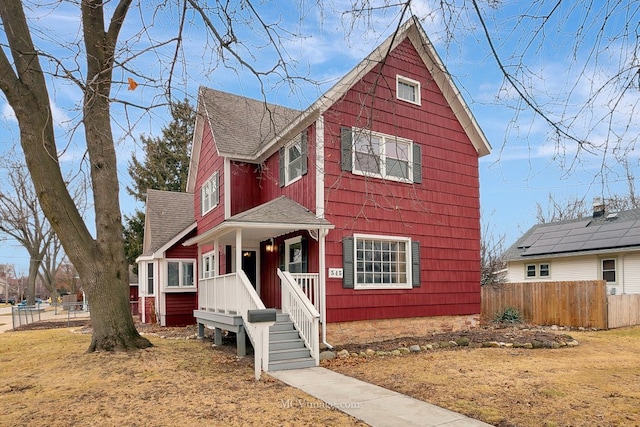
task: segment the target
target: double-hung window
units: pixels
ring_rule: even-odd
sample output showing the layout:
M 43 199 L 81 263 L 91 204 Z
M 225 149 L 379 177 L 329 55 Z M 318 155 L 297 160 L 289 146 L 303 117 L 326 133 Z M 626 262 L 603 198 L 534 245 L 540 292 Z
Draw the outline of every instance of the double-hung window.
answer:
M 609 283 L 616 283 L 616 259 L 602 259 L 601 262 L 602 279 Z
M 167 287 L 194 287 L 194 261 L 178 260 L 171 260 L 167 262 Z
M 353 139 L 353 172 L 359 174 L 401 181 L 411 181 L 413 164 L 412 151 L 412 141 L 404 138 L 358 129 L 354 130 Z
M 146 295 L 154 295 L 154 263 L 152 262 L 147 262 L 147 275 L 146 279 L 147 283 L 146 290 Z
M 219 202 L 219 191 L 218 187 L 219 185 L 218 172 L 216 171 L 204 183 L 201 188 L 201 212 L 203 216 L 217 206 Z
M 305 130 L 279 150 L 279 183 L 281 187 L 288 185 L 298 180 L 307 173 L 307 134 Z

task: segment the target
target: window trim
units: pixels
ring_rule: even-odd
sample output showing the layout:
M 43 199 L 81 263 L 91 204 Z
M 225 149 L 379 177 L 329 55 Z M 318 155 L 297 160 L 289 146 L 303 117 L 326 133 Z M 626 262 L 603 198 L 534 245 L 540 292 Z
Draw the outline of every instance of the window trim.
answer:
M 353 147 L 351 155 L 352 168 L 351 172 L 356 175 L 406 183 L 413 183 L 414 153 L 414 142 L 410 139 L 354 127 L 352 128 L 353 140 Z M 357 153 L 355 141 L 360 136 L 370 137 L 368 138 L 376 137 L 382 139 L 379 148 L 380 152 L 376 155 L 379 159 L 379 172 L 369 172 L 358 169 L 357 164 Z M 386 144 L 388 139 L 398 143 L 408 144 L 407 157 L 407 177 L 405 178 L 387 174 L 387 163 Z
M 618 267 L 617 258 L 613 257 L 614 258 L 601 258 L 600 261 L 600 275 L 601 279 L 605 281 L 607 285 L 615 285 L 617 284 L 618 274 L 617 275 Z M 614 281 L 609 281 L 604 278 L 604 273 L 606 272 L 604 271 L 609 272 L 613 271 L 615 277 Z M 614 262 L 614 266 L 613 270 L 609 269 L 605 270 L 604 267 L 604 262 L 607 261 L 612 261 Z
M 155 262 L 146 262 L 146 279 L 145 296 L 155 296 Z M 152 292 L 149 294 L 150 285 Z
M 399 100 L 410 103 L 416 105 L 421 106 L 421 83 L 418 81 L 398 74 L 396 77 L 396 98 Z M 400 96 L 400 84 L 402 84 L 413 87 L 416 95 L 416 100 L 411 100 Z
M 215 251 L 210 251 L 201 255 L 202 260 L 202 264 L 201 279 L 206 279 L 211 278 L 216 276 L 216 272 Z M 207 265 L 207 260 L 209 268 L 205 268 Z
M 165 265 L 163 269 L 166 274 L 166 278 L 163 282 L 165 290 L 190 289 L 194 289 L 198 287 L 197 286 L 195 275 L 196 271 L 196 259 L 184 259 L 170 258 L 166 260 Z M 173 286 L 169 285 L 169 263 L 178 263 L 178 286 Z M 183 285 L 183 266 L 186 264 L 191 264 L 193 269 L 192 274 L 192 285 Z
M 284 147 L 284 186 L 287 186 L 301 179 L 304 174 L 303 171 L 302 162 L 304 161 L 303 144 L 301 135 L 298 135 L 297 137 L 287 143 Z M 300 157 L 297 159 L 300 163 L 300 174 L 293 178 L 290 177 L 290 160 L 289 149 L 296 144 L 300 144 Z
M 361 234 L 355 233 L 353 236 L 353 258 L 354 262 L 353 271 L 353 290 L 380 290 L 403 289 L 412 289 L 414 286 L 412 276 L 413 267 L 412 252 L 412 241 L 410 237 L 381 235 Z M 358 240 L 364 240 L 364 239 L 395 242 L 404 242 L 406 258 L 405 262 L 406 266 L 406 283 L 395 283 L 365 284 L 358 283 L 358 271 L 357 248 Z
M 297 236 L 292 238 L 284 240 L 284 267 L 286 271 L 291 272 L 290 268 L 289 253 L 289 247 L 296 244 L 300 244 L 301 255 L 300 268 L 303 271 L 305 263 L 304 258 L 305 254 L 302 245 L 302 236 Z
M 537 279 L 542 279 L 546 280 L 551 278 L 551 262 L 541 262 L 537 263 L 528 263 L 524 264 L 524 277 L 526 280 Z M 548 273 L 547 275 L 541 275 L 541 266 L 546 265 Z M 534 270 L 534 275 L 529 275 L 529 267 L 534 267 L 533 272 Z
M 201 208 L 201 215 L 204 216 L 211 211 L 216 208 L 219 204 L 219 188 L 218 171 L 214 171 L 211 175 L 202 185 L 201 190 L 201 198 L 200 202 Z M 209 197 L 210 201 L 209 206 L 205 206 L 205 193 L 208 186 L 211 191 Z

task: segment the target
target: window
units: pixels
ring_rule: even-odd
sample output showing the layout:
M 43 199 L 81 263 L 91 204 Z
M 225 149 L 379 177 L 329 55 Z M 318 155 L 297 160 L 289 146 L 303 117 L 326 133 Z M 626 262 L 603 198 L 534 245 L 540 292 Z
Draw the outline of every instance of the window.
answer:
M 364 175 L 403 181 L 411 181 L 412 149 L 412 141 L 403 138 L 362 130 L 354 130 L 353 140 L 353 172 Z
M 153 295 L 154 293 L 154 263 L 152 262 L 148 262 L 147 265 L 147 290 L 146 294 L 149 295 Z
M 217 206 L 219 202 L 219 197 L 218 186 L 219 182 L 218 175 L 217 171 L 201 186 L 201 211 L 203 216 Z
M 307 134 L 305 130 L 299 135 L 279 150 L 279 183 L 281 187 L 291 184 L 307 173 Z
M 550 263 L 541 263 L 539 264 L 527 264 L 525 267 L 525 274 L 526 278 L 550 278 Z
M 397 82 L 396 90 L 397 98 L 401 100 L 409 102 L 417 105 L 421 105 L 420 88 L 420 82 L 398 75 L 396 77 L 396 84 Z
M 193 275 L 194 271 L 194 265 L 193 261 L 167 261 L 167 287 L 185 287 L 194 286 L 194 279 Z
M 403 182 L 422 183 L 422 152 L 421 145 L 408 139 L 355 128 L 342 127 L 340 133 L 341 155 L 341 170 L 351 172 L 355 174 L 383 178 Z
M 215 257 L 214 252 L 210 252 L 202 255 L 202 277 L 207 278 L 214 277 L 216 273 L 215 262 Z
M 602 275 L 602 279 L 609 283 L 616 283 L 616 259 L 604 259 L 601 261 Z
M 306 272 L 307 266 L 306 251 L 304 247 L 304 243 L 300 235 L 299 236 L 285 241 L 285 270 L 294 273 L 301 273 Z
M 346 276 L 353 275 L 345 278 L 344 286 L 349 281 L 354 280 L 353 286 L 345 286 L 357 289 L 378 289 L 401 288 L 411 288 L 419 285 L 419 242 L 411 242 L 410 238 L 373 236 L 365 235 L 354 235 L 354 239 L 344 239 L 343 244 L 345 267 L 344 271 Z M 350 257 L 356 262 L 351 266 L 347 266 Z

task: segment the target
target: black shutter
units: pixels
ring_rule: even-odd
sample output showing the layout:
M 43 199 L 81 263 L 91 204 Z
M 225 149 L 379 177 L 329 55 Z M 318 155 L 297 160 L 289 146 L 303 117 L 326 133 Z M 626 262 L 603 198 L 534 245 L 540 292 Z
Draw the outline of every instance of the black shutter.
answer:
M 353 141 L 351 128 L 341 127 L 341 169 L 344 171 L 352 171 L 352 145 Z
M 279 149 L 279 186 L 282 187 L 285 185 L 285 148 L 283 147 Z
M 413 183 L 422 183 L 422 163 L 421 146 L 414 142 L 413 145 Z
M 307 174 L 308 168 L 307 164 L 308 154 L 308 140 L 307 131 L 306 129 L 302 132 L 301 137 L 301 163 L 302 161 L 301 168 L 301 175 L 303 175 Z
M 417 288 L 421 286 L 420 267 L 420 243 L 416 241 L 412 241 L 411 244 L 412 271 L 412 287 Z
M 354 271 L 354 237 L 345 237 L 343 240 L 343 288 L 353 289 L 355 280 Z

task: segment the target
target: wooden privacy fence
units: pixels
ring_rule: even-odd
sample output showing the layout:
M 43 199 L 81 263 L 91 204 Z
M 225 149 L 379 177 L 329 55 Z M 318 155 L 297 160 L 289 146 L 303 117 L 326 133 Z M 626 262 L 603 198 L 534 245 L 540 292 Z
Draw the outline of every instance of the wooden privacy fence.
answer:
M 601 329 L 607 329 L 609 325 L 606 288 L 606 281 L 564 281 L 558 282 L 507 283 L 482 287 L 482 304 L 481 313 L 484 319 L 493 319 L 497 313 L 501 313 L 508 307 L 514 307 L 520 311 L 527 322 L 540 325 L 557 325 L 577 327 L 591 327 Z
M 607 297 L 608 303 L 608 328 L 615 328 L 627 326 L 640 325 L 640 294 L 626 294 L 624 295 L 610 295 Z

